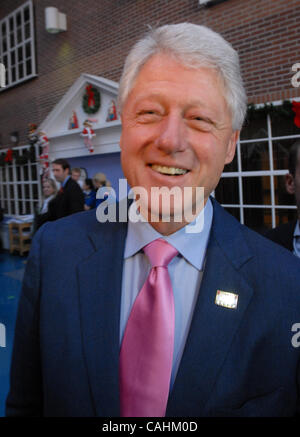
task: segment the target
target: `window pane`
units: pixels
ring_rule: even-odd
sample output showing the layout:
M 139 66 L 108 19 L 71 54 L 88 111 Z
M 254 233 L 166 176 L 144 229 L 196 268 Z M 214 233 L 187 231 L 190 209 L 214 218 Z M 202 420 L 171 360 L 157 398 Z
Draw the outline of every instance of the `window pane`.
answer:
M 25 48 L 25 54 L 26 58 L 30 58 L 31 56 L 31 45 L 30 43 L 26 43 Z
M 268 142 L 259 142 L 255 143 L 242 143 L 241 146 L 242 171 L 252 171 L 269 170 L 269 161 Z
M 11 214 L 16 214 L 15 207 L 15 205 L 13 201 L 10 202 L 11 208 Z
M 274 180 L 275 200 L 275 204 L 280 206 L 287 205 L 296 205 L 296 203 L 294 195 L 289 194 L 286 190 L 285 180 L 285 176 L 281 176 L 274 176 Z
M 10 31 L 13 31 L 14 29 L 14 21 L 12 16 L 9 20 L 9 27 Z
M 32 176 L 31 176 L 33 180 L 37 179 L 37 172 L 36 168 L 37 168 L 36 164 L 32 164 L 31 167 L 31 172 Z
M 30 202 L 25 202 L 25 214 L 30 214 L 31 212 L 30 206 Z
M 2 35 L 5 35 L 6 33 L 6 22 L 3 22 L 2 25 Z
M 23 210 L 23 202 L 21 201 L 18 202 L 19 208 L 19 214 L 24 214 L 25 212 Z
M 9 185 L 10 198 L 11 200 L 14 199 L 14 188 L 12 184 Z
M 243 177 L 242 181 L 243 183 L 243 196 L 244 204 L 258 204 L 256 205 L 271 204 L 270 189 L 270 176 L 257 176 L 255 177 Z
M 11 71 L 12 75 L 12 82 L 15 82 L 16 80 L 16 69 L 14 66 Z
M 38 188 L 37 184 L 33 184 L 32 186 L 33 192 L 33 197 L 34 199 L 38 199 Z
M 276 218 L 276 226 L 278 226 L 294 220 L 297 218 L 297 213 L 296 209 L 277 209 L 275 210 Z
M 288 160 L 289 150 L 294 142 L 297 141 L 294 139 L 289 139 L 285 140 L 273 141 L 273 151 L 274 169 L 277 170 L 288 169 Z
M 23 60 L 23 51 L 22 47 L 19 47 L 18 50 L 18 62 L 22 62 Z
M 31 198 L 30 197 L 29 185 L 27 184 L 24 185 L 25 191 L 25 198 L 27 199 Z
M 7 51 L 7 40 L 8 39 L 4 38 L 3 37 L 2 46 L 3 53 Z
M 267 118 L 265 115 L 257 114 L 254 118 L 246 120 L 242 129 L 240 137 L 241 139 L 242 140 L 260 138 L 264 138 L 268 137 L 267 122 Z
M 28 39 L 30 36 L 30 25 L 29 23 L 25 25 L 25 39 Z
M 292 113 L 292 115 L 288 117 L 284 116 L 275 115 L 271 115 L 271 121 L 272 137 L 292 135 L 299 134 L 299 129 L 294 123 L 294 113 Z
M 26 75 L 30 75 L 32 73 L 31 60 L 27 60 L 26 63 Z
M 26 7 L 23 12 L 24 12 L 24 22 L 29 21 L 30 16 L 29 11 L 29 7 Z
M 239 222 L 240 220 L 240 208 L 231 208 L 225 207 L 225 210 L 235 217 Z
M 255 208 L 244 208 L 244 224 L 250 228 L 258 232 L 262 232 L 266 230 L 267 229 L 272 227 L 272 222 L 271 209 Z
M 20 184 L 18 184 L 18 199 L 21 199 L 22 197 L 22 188 Z
M 19 28 L 17 30 L 17 43 L 21 43 L 23 38 L 22 37 L 22 30 L 23 29 Z
M 11 66 L 15 65 L 16 59 L 15 55 L 15 51 L 13 51 L 10 53 L 11 61 Z
M 24 165 L 23 170 L 24 168 L 24 181 L 28 181 L 28 165 Z
M 237 177 L 233 178 L 222 177 L 218 185 L 215 190 L 215 197 L 218 202 L 222 204 L 239 204 L 239 198 L 238 179 Z
M 16 25 L 19 26 L 21 25 L 21 12 L 18 12 L 16 16 Z
M 10 46 L 11 48 L 15 46 L 15 41 L 14 34 L 12 31 L 10 34 Z
M 18 67 L 19 75 L 19 79 L 23 78 L 24 74 L 24 67 L 22 62 L 21 65 L 20 63 Z

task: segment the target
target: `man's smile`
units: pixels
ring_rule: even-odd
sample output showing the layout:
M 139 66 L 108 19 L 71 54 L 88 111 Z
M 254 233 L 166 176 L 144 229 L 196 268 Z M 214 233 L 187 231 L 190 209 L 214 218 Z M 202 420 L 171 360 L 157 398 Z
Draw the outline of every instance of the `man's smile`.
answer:
M 189 170 L 177 167 L 169 166 L 164 165 L 150 164 L 150 167 L 156 172 L 160 173 L 160 174 L 176 176 L 179 175 L 183 175 L 189 172 Z

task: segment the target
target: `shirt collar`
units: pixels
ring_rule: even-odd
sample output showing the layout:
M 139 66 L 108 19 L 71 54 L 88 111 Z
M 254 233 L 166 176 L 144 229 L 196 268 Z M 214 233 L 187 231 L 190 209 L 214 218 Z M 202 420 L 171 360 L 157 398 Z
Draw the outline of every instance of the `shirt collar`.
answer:
M 158 232 L 147 222 L 140 221 L 136 222 L 129 221 L 124 254 L 124 258 L 129 258 L 141 250 L 145 245 L 158 238 L 163 238 L 175 247 L 182 256 L 198 270 L 202 270 L 205 257 L 206 249 L 211 229 L 213 214 L 213 207 L 210 198 L 209 198 L 204 208 L 192 223 L 183 227 L 173 234 L 166 236 L 163 235 Z M 195 225 L 197 221 L 200 227 L 199 232 L 187 232 L 187 227 L 191 230 Z M 134 208 L 134 203 L 130 206 Z

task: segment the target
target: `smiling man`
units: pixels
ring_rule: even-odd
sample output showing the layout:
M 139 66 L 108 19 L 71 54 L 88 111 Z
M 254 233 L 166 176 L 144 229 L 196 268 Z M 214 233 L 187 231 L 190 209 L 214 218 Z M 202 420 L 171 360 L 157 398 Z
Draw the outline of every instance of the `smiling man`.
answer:
M 142 220 L 99 223 L 94 211 L 83 212 L 43 226 L 35 237 L 28 262 L 19 306 L 11 371 L 11 384 L 7 402 L 7 415 L 160 417 L 241 416 L 293 416 L 299 411 L 299 351 L 292 340 L 295 324 L 300 321 L 300 265 L 298 259 L 273 243 L 238 223 L 210 195 L 218 184 L 224 165 L 232 161 L 246 109 L 246 100 L 236 51 L 220 35 L 205 27 L 186 23 L 155 28 L 135 45 L 127 57 L 120 83 L 119 106 L 122 119 L 121 158 L 124 173 L 135 193 L 145 192 L 144 198 L 136 198 L 128 210 L 137 209 Z M 170 220 L 165 220 L 163 203 L 150 196 L 154 188 L 181 192 L 181 201 L 169 200 Z M 183 208 L 196 209 L 195 222 L 202 221 L 201 232 L 189 233 L 190 222 L 183 217 L 181 221 L 174 220 Z M 203 190 L 203 202 L 198 203 L 198 191 Z M 186 199 L 186 188 L 193 194 Z

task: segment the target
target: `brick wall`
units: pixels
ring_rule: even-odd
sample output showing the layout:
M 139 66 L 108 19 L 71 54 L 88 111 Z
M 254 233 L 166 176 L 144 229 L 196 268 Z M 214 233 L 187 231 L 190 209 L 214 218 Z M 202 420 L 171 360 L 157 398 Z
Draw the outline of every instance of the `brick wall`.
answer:
M 243 74 L 250 102 L 258 103 L 290 98 L 300 96 L 300 88 L 293 88 L 290 81 L 293 74 L 291 66 L 300 60 L 300 0 L 230 0 L 210 8 L 200 7 L 197 0 L 84 0 L 51 0 L 34 0 L 37 69 L 38 77 L 13 88 L 0 92 L 0 130 L 3 148 L 9 146 L 9 133 L 18 129 L 21 136 L 20 144 L 26 143 L 27 126 L 29 122 L 41 123 L 80 74 L 84 72 L 101 76 L 118 81 L 124 60 L 133 42 L 147 30 L 147 24 L 152 25 L 188 21 L 207 25 L 219 32 L 239 51 Z M 67 15 L 68 31 L 60 34 L 49 34 L 45 31 L 44 9 L 51 4 Z M 10 0 L 0 5 L 0 19 L 24 3 L 24 0 Z

